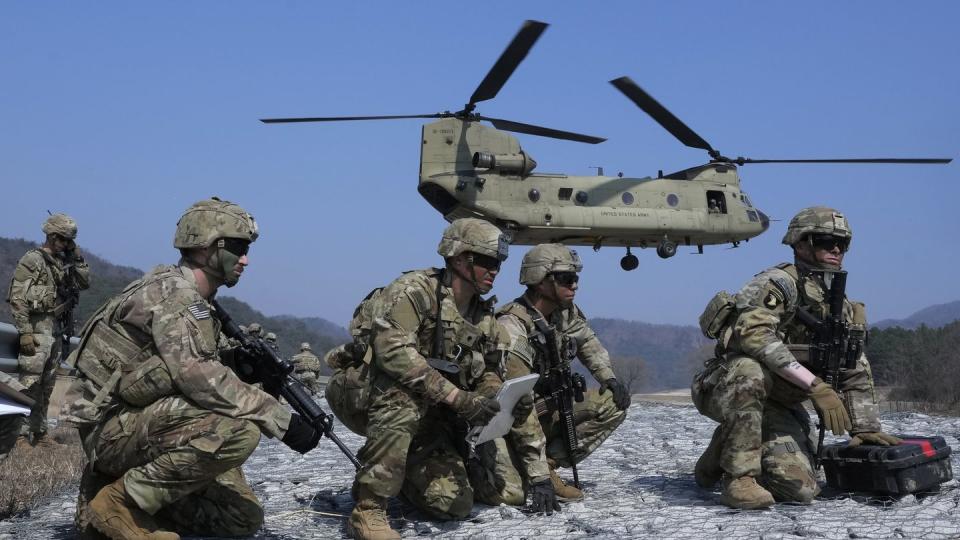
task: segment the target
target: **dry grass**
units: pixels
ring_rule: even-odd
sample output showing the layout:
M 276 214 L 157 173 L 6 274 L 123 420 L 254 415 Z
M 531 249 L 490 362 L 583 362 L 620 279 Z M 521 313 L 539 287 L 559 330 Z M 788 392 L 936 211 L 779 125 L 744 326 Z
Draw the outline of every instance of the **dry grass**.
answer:
M 62 445 L 50 448 L 15 447 L 0 466 L 0 519 L 20 514 L 34 507 L 49 497 L 68 488 L 78 486 L 85 460 L 76 430 L 72 428 L 56 428 L 51 433 L 54 439 Z

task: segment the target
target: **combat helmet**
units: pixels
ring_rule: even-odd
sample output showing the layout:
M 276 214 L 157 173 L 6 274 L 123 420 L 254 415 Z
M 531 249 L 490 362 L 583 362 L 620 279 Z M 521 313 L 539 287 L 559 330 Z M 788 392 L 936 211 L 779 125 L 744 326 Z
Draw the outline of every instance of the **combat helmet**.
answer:
M 794 216 L 789 223 L 786 233 L 782 240 L 783 244 L 793 246 L 806 237 L 813 234 L 827 234 L 847 239 L 848 243 L 852 238 L 852 231 L 847 220 L 843 214 L 832 208 L 817 206 L 803 209 Z
M 257 224 L 252 216 L 239 206 L 228 201 L 223 201 L 216 197 L 195 203 L 184 212 L 177 224 L 173 246 L 179 249 L 194 248 L 206 248 L 213 244 L 216 240 L 224 238 L 234 238 L 252 242 L 256 240 L 259 234 Z
M 465 252 L 470 252 L 497 258 L 501 261 L 507 260 L 509 243 L 502 231 L 490 222 L 475 218 L 462 218 L 454 221 L 445 229 L 437 249 L 438 254 L 445 258 L 450 258 Z
M 262 327 L 259 323 L 255 322 L 250 324 L 247 328 L 247 332 L 251 335 L 260 336 L 262 332 Z
M 580 272 L 582 268 L 582 262 L 575 251 L 562 244 L 540 244 L 529 250 L 523 258 L 520 271 L 520 283 L 524 285 L 535 285 L 541 282 L 549 274 L 555 272 Z
M 301 352 L 306 351 L 310 351 L 311 349 L 311 345 L 306 342 L 302 342 L 300 346 L 300 350 Z
M 42 226 L 42 230 L 46 235 L 55 234 L 70 240 L 76 239 L 78 229 L 76 221 L 68 215 L 61 213 L 57 213 L 51 215 L 47 218 Z
M 277 340 L 277 335 L 273 332 L 268 332 L 265 337 L 264 339 L 268 342 L 276 342 Z

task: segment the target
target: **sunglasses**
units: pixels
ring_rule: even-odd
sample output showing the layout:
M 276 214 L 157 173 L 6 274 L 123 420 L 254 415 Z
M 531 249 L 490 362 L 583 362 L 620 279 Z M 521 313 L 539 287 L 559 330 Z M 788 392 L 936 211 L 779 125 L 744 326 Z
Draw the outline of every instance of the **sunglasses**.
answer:
M 218 247 L 222 248 L 231 253 L 239 257 L 242 257 L 248 254 L 249 250 L 250 242 L 241 239 L 233 238 L 223 238 L 218 240 Z
M 503 262 L 498 258 L 480 254 L 474 253 L 472 255 L 472 260 L 474 265 L 479 266 L 489 271 L 499 270 Z
M 579 275 L 575 272 L 557 272 L 552 274 L 551 275 L 553 280 L 558 284 L 565 287 L 570 287 L 579 281 Z
M 810 238 L 811 245 L 816 249 L 822 249 L 827 251 L 831 251 L 838 247 L 841 253 L 846 252 L 849 246 L 849 239 L 831 235 L 812 235 Z

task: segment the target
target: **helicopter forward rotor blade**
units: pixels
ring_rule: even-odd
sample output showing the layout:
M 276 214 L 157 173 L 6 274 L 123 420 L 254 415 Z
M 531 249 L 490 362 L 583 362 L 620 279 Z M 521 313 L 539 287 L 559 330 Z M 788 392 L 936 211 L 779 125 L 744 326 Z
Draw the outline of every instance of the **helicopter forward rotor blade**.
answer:
M 732 160 L 736 164 L 759 163 L 871 163 L 894 164 L 947 164 L 952 162 L 952 158 L 864 158 L 842 159 L 818 159 L 780 160 L 776 159 L 772 160 L 743 158 L 737 158 Z
M 625 76 L 609 81 L 613 85 L 669 132 L 687 146 L 706 150 L 710 152 L 715 152 L 713 148 L 701 137 L 642 89 L 629 77 Z
M 491 122 L 496 128 L 509 131 L 553 138 L 593 144 L 597 144 L 605 141 L 607 139 L 598 137 L 571 132 L 564 131 L 528 124 L 501 119 L 485 117 L 481 116 L 480 119 Z
M 264 123 L 289 123 L 312 122 L 347 121 L 372 120 L 407 119 L 422 118 L 439 118 L 443 116 L 440 112 L 435 114 L 411 115 L 364 116 L 338 117 L 312 117 L 290 118 L 275 118 L 259 119 Z
M 470 105 L 493 98 L 499 91 L 528 53 L 543 32 L 549 25 L 540 21 L 527 20 L 504 51 L 470 98 Z

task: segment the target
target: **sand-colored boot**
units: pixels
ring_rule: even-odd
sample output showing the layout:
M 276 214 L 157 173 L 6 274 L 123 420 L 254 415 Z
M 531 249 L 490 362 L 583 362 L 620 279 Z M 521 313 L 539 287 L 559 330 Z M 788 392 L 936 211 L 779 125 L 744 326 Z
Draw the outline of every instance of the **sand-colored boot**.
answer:
M 723 489 L 719 501 L 723 504 L 732 508 L 743 509 L 757 509 L 766 508 L 773 505 L 775 501 L 771 493 L 758 484 L 755 478 L 750 476 L 743 476 L 733 479 L 726 475 L 723 480 Z
M 99 531 L 113 540 L 179 540 L 180 536 L 174 532 L 161 531 L 152 516 L 140 509 L 136 502 L 127 494 L 123 482 L 123 478 L 119 478 L 114 482 L 103 487 L 90 502 L 88 507 L 90 522 Z
M 548 459 L 548 463 L 551 481 L 557 498 L 560 502 L 578 502 L 583 500 L 584 496 L 582 491 L 574 486 L 566 484 L 560 477 L 556 471 L 556 462 Z
M 721 444 L 718 436 L 720 431 L 719 425 L 715 430 L 707 447 L 696 463 L 694 472 L 696 484 L 702 488 L 709 489 L 716 485 L 721 479 L 723 475 L 723 470 L 720 466 L 720 462 Z
M 375 496 L 362 488 L 357 490 L 356 504 L 348 520 L 347 528 L 348 534 L 357 540 L 398 540 L 402 537 L 390 527 L 386 512 L 388 499 Z

